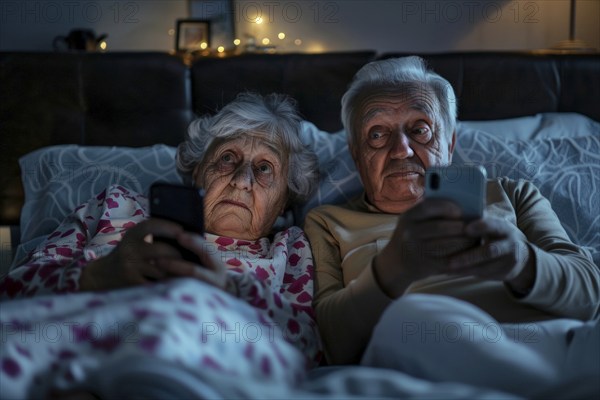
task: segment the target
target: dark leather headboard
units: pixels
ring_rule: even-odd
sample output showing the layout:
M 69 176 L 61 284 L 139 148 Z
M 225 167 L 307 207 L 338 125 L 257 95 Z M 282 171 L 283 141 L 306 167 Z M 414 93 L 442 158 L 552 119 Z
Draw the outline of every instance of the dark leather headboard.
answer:
M 300 112 L 304 119 L 311 121 L 322 129 L 330 132 L 341 129 L 340 113 L 341 109 L 340 100 L 354 74 L 365 64 L 375 58 L 375 52 L 356 52 L 352 53 L 266 55 L 253 54 L 227 58 L 203 58 L 192 64 L 193 105 L 197 114 L 211 113 L 230 101 L 241 91 L 247 90 L 265 94 L 273 92 L 286 93 L 297 100 Z
M 491 52 L 479 52 L 475 53 L 457 53 L 422 55 L 430 67 L 449 81 L 452 85 L 458 98 L 459 120 L 484 120 L 499 119 L 531 115 L 542 112 L 576 112 L 600 121 L 600 54 L 546 54 Z M 411 55 L 387 53 L 379 58 L 385 58 Z
M 302 115 L 324 130 L 333 131 L 342 128 L 339 116 L 341 96 L 354 73 L 363 65 L 375 59 L 374 51 L 345 53 L 305 54 L 258 54 L 221 58 L 200 58 L 188 66 L 178 57 L 162 53 L 57 54 L 53 53 L 0 53 L 0 166 L 2 170 L 0 181 L 0 224 L 18 224 L 23 195 L 18 164 L 18 157 L 38 148 L 55 144 L 142 146 L 158 143 L 174 145 L 180 142 L 194 114 L 212 113 L 244 90 L 287 93 L 296 98 Z M 423 55 L 432 67 L 451 82 L 459 96 L 459 118 L 465 120 L 508 118 L 544 112 L 578 112 L 600 121 L 600 57 L 596 55 L 537 55 L 526 53 L 450 53 Z M 381 58 L 402 55 L 385 53 Z
M 106 144 L 128 146 L 140 146 L 165 141 L 175 144 L 180 140 L 181 134 L 191 119 L 191 91 L 187 68 L 179 58 L 160 53 L 69 54 L 40 53 L 0 53 L 1 114 L 3 131 L 11 137 L 11 148 L 21 142 L 23 146 L 35 148 L 52 144 L 71 143 L 90 145 Z

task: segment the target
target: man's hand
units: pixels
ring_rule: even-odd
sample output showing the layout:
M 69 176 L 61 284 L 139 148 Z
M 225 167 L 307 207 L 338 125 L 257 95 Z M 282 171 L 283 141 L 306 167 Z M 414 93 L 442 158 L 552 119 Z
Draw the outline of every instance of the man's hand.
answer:
M 535 282 L 535 265 L 532 252 L 523 235 L 516 226 L 500 219 L 489 216 L 466 225 L 465 234 L 473 238 L 482 238 L 481 244 L 478 246 L 450 257 L 448 261 L 449 272 L 462 275 L 471 275 L 490 280 L 500 280 L 505 282 L 517 293 L 523 295 L 529 292 Z
M 465 223 L 461 218 L 461 212 L 459 207 L 450 201 L 435 199 L 426 199 L 402 215 L 399 219 L 397 227 L 388 244 L 374 260 L 374 272 L 380 286 L 387 295 L 393 298 L 401 296 L 411 283 L 417 280 L 433 275 L 445 273 L 448 268 L 447 258 L 451 255 L 456 254 L 475 245 L 478 239 L 464 235 Z
M 465 276 L 475 276 L 485 279 L 505 281 L 513 290 L 520 294 L 525 294 L 532 287 L 535 274 L 530 249 L 517 227 L 503 220 L 491 217 L 487 217 L 468 223 L 462 220 L 459 207 L 449 201 L 426 199 L 401 216 L 396 229 L 389 243 L 374 260 L 373 265 L 375 275 L 384 293 L 393 298 L 400 297 L 413 282 L 436 274 L 451 274 Z

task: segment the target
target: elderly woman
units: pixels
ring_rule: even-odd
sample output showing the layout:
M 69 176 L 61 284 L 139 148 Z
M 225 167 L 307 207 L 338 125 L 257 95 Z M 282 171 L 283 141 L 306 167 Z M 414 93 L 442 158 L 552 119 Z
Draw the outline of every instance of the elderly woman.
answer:
M 205 233 L 203 237 L 186 231 L 171 221 L 149 218 L 147 198 L 121 186 L 113 186 L 79 207 L 31 255 L 29 261 L 11 271 L 0 284 L 0 295 L 11 298 L 60 293 L 65 295 L 44 297 L 39 300 L 10 301 L 2 303 L 3 343 L 2 392 L 10 397 L 30 391 L 39 394 L 52 385 L 66 388 L 69 382 L 85 380 L 85 372 L 124 354 L 142 352 L 194 368 L 200 367 L 236 376 L 291 383 L 300 379 L 306 366 L 318 361 L 320 345 L 312 313 L 312 257 L 309 244 L 301 230 L 295 226 L 274 234 L 272 228 L 278 216 L 293 203 L 304 201 L 315 187 L 317 176 L 317 158 L 299 140 L 300 122 L 293 103 L 283 96 L 243 94 L 214 116 L 198 119 L 190 125 L 187 139 L 178 147 L 177 164 L 180 171 L 190 177 L 193 185 L 205 189 Z M 59 327 L 52 340 L 23 341 L 23 331 L 35 326 L 44 327 L 51 320 Z M 150 239 L 157 236 L 170 238 L 198 255 L 201 265 L 184 260 L 174 246 Z M 33 377 L 51 365 L 58 366 L 51 379 L 49 374 Z M 125 290 L 105 291 L 134 286 Z
M 412 371 L 419 371 L 419 352 L 425 357 L 425 345 L 417 346 L 419 336 L 404 347 L 399 339 L 402 329 L 411 327 L 401 318 L 403 310 L 409 309 L 408 301 L 393 302 L 411 293 L 425 293 L 451 296 L 475 305 L 492 315 L 479 320 L 488 322 L 491 317 L 503 322 L 518 322 L 565 317 L 581 319 L 593 318 L 600 308 L 600 273 L 586 252 L 571 242 L 548 202 L 531 183 L 500 179 L 488 180 L 486 211 L 483 218 L 470 222 L 464 221 L 457 206 L 448 201 L 424 199 L 425 172 L 428 167 L 450 165 L 456 140 L 456 99 L 451 86 L 446 80 L 426 68 L 421 58 L 409 57 L 371 62 L 358 72 L 342 100 L 342 120 L 348 133 L 349 147 L 364 186 L 364 195 L 342 206 L 323 206 L 308 213 L 305 229 L 315 253 L 316 278 L 315 307 L 328 361 L 338 364 L 359 362 L 370 340 L 372 344 L 367 363 L 382 366 L 403 366 Z M 461 369 L 467 376 L 472 370 L 439 363 L 447 371 L 442 380 Z M 438 300 L 429 308 L 438 310 L 437 316 L 445 314 Z M 406 315 L 425 315 L 426 305 Z M 377 322 L 384 327 L 372 338 Z M 434 366 L 440 357 L 432 357 Z

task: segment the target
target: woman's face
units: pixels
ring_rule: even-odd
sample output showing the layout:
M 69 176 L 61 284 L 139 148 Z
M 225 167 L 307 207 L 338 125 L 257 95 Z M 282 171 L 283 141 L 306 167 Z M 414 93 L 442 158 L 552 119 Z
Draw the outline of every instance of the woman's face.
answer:
M 208 233 L 248 240 L 254 240 L 268 235 L 276 219 L 284 210 L 287 200 L 287 163 L 280 152 L 264 138 L 249 135 L 229 140 L 215 146 L 210 154 L 206 155 L 205 162 L 198 165 L 194 171 L 194 178 L 196 185 L 205 189 L 205 228 Z

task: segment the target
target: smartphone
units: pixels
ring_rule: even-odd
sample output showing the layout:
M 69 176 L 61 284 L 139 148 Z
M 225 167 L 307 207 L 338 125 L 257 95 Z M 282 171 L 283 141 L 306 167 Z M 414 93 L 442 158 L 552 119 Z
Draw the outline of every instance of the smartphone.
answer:
M 432 167 L 426 170 L 426 177 L 425 198 L 440 198 L 450 200 L 458 204 L 462 211 L 464 219 L 469 220 L 477 219 L 482 217 L 484 208 L 486 203 L 486 184 L 487 176 L 485 168 L 481 166 L 457 166 L 452 165 L 443 167 Z
M 204 190 L 193 187 L 159 182 L 153 184 L 150 189 L 150 213 L 152 217 L 166 219 L 179 224 L 184 228 L 184 230 L 200 234 L 204 233 L 204 208 L 203 204 L 204 194 Z M 176 248 L 181 254 L 183 259 L 199 264 L 199 259 L 197 255 L 191 251 L 183 247 L 173 238 L 160 237 L 155 236 L 153 240 L 165 242 Z

